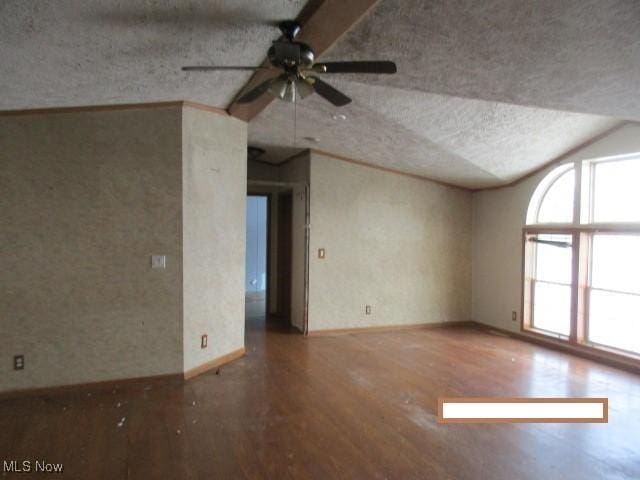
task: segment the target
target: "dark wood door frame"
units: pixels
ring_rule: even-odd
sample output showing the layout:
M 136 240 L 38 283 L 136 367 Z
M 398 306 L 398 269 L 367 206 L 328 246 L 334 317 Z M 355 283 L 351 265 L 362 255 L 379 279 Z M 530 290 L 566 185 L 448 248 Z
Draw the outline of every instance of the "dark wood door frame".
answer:
M 277 312 L 289 325 L 291 322 L 291 286 L 292 264 L 292 224 L 293 202 L 293 192 L 289 190 L 281 193 L 278 200 L 278 232 L 277 259 L 278 263 L 277 272 L 278 291 Z

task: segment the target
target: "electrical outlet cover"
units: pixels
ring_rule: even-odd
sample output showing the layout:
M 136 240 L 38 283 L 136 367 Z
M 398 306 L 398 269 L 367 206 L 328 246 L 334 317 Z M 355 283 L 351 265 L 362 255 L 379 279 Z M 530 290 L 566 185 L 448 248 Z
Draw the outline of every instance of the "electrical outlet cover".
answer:
M 166 266 L 166 256 L 164 255 L 152 255 L 151 258 L 151 267 L 154 269 L 164 269 Z
M 14 370 L 20 370 L 24 369 L 24 356 L 22 355 L 17 355 L 15 356 L 14 357 Z

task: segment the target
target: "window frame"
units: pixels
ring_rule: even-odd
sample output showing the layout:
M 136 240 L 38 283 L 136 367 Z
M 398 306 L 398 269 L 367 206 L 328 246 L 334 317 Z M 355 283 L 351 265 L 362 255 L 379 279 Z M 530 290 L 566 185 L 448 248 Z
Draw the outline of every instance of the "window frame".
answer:
M 527 222 L 522 231 L 522 296 L 520 330 L 523 334 L 536 337 L 546 342 L 568 347 L 572 350 L 593 356 L 629 364 L 640 367 L 640 354 L 590 341 L 588 333 L 589 325 L 589 302 L 592 289 L 591 280 L 593 253 L 593 235 L 601 233 L 628 235 L 640 235 L 640 222 L 621 222 L 593 223 L 593 204 L 594 198 L 595 166 L 600 163 L 635 159 L 640 162 L 640 153 L 597 159 L 577 160 L 558 166 L 549 172 L 539 183 L 531 197 L 527 212 Z M 566 234 L 572 236 L 572 260 L 570 333 L 568 337 L 557 333 L 535 328 L 533 312 L 534 304 L 533 300 L 535 280 L 532 276 L 532 266 L 536 260 L 536 254 L 531 252 L 533 247 L 528 245 L 528 236 L 541 234 Z M 530 221 L 537 222 L 540 208 L 550 188 L 572 168 L 574 172 L 574 202 L 573 221 L 569 223 L 530 223 Z M 535 201 L 538 205 L 531 205 Z
M 527 213 L 527 225 L 566 225 L 573 224 L 573 218 L 571 222 L 552 222 L 542 223 L 538 221 L 541 208 L 549 192 L 563 176 L 571 171 L 574 173 L 574 190 L 578 182 L 578 173 L 573 163 L 566 163 L 558 166 L 548 173 L 540 182 L 532 195 Z M 574 218 L 575 216 L 575 208 L 576 200 L 574 194 Z M 531 209 L 531 203 L 535 203 L 533 211 Z M 534 222 L 528 222 L 531 218 Z
M 630 236 L 640 236 L 640 231 L 630 230 L 615 230 L 609 231 L 597 230 L 589 233 L 589 242 L 586 247 L 588 250 L 588 280 L 585 286 L 585 294 L 584 329 L 584 333 L 583 344 L 590 347 L 607 351 L 619 352 L 624 355 L 634 358 L 640 359 L 640 352 L 635 352 L 627 350 L 623 348 L 615 347 L 593 341 L 589 338 L 591 292 L 595 290 L 605 292 L 640 297 L 640 293 L 596 287 L 592 286 L 593 262 L 593 237 L 598 234 Z
M 580 203 L 580 208 L 583 203 L 587 207 L 579 210 L 574 218 L 574 223 L 581 226 L 594 226 L 613 227 L 617 226 L 624 227 L 640 227 L 640 221 L 636 222 L 615 221 L 609 222 L 595 222 L 595 205 L 597 189 L 596 188 L 596 167 L 602 164 L 634 160 L 640 162 L 640 152 L 637 153 L 610 157 L 591 159 L 579 161 L 581 170 L 580 181 L 580 185 L 576 184 L 576 201 Z M 588 186 L 582 189 L 582 185 Z
M 538 281 L 536 268 L 537 262 L 537 245 L 530 245 L 529 237 L 535 235 L 555 234 L 556 235 L 568 235 L 572 237 L 572 276 L 570 285 L 560 284 L 571 288 L 571 306 L 573 306 L 573 256 L 575 253 L 575 245 L 576 239 L 573 231 L 562 227 L 554 228 L 545 227 L 537 228 L 528 228 L 523 231 L 523 266 L 524 278 L 523 282 L 525 286 L 523 289 L 523 312 L 527 312 L 529 315 L 522 315 L 521 327 L 524 326 L 527 332 L 532 332 L 552 338 L 560 340 L 568 340 L 570 336 L 540 328 L 535 326 L 534 303 L 535 305 L 535 286 Z M 573 317 L 573 312 L 570 312 L 570 322 Z M 527 251 L 534 252 L 527 257 Z M 543 283 L 556 283 L 547 281 L 539 281 Z

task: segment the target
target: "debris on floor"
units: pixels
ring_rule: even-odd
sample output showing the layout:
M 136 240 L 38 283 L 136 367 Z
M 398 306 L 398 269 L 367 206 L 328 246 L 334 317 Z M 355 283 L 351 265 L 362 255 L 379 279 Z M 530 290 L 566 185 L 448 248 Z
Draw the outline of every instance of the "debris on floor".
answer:
M 127 417 L 122 417 L 120 421 L 119 423 L 118 421 L 117 427 L 119 428 L 123 426 L 125 422 L 126 418 Z

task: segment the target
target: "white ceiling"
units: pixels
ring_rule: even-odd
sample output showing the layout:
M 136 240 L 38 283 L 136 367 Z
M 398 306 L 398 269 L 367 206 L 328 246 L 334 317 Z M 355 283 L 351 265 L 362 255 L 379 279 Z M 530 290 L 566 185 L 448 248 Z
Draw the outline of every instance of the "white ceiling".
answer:
M 438 95 L 331 79 L 334 86 L 354 97 L 354 102 L 340 109 L 333 107 L 315 94 L 297 105 L 296 140 L 294 144 L 294 105 L 283 102 L 274 102 L 250 124 L 250 144 L 265 148 L 266 152 L 260 159 L 277 163 L 301 148 L 316 148 L 382 166 L 470 188 L 484 188 L 508 183 L 551 161 L 568 150 L 617 125 L 619 121 L 612 118 Z M 347 115 L 347 120 L 333 120 L 336 113 Z M 272 149 L 274 145 L 287 146 L 292 149 Z M 304 137 L 316 137 L 318 142 L 309 141 Z
M 356 75 L 323 77 L 354 99 L 352 104 L 340 110 L 349 117 L 345 123 L 330 120 L 336 110 L 315 96 L 298 105 L 299 146 L 307 146 L 471 188 L 478 188 L 506 184 L 523 176 L 626 119 L 640 120 L 640 1 L 630 0 L 430 0 L 383 0 L 359 24 L 339 40 L 321 60 L 393 59 L 398 64 L 399 74 L 374 76 Z M 291 144 L 292 114 L 285 104 L 273 103 L 250 126 L 250 139 L 257 144 Z M 319 138 L 317 145 L 300 140 L 307 135 Z M 264 160 L 277 161 L 282 159 L 268 150 Z
M 380 76 L 367 82 L 426 92 L 586 113 L 606 115 L 640 121 L 640 0 L 382 0 L 366 19 L 345 35 L 327 55 L 325 59 L 390 58 L 397 62 L 400 74 L 393 76 Z
M 251 76 L 251 72 L 187 73 L 180 70 L 183 65 L 210 64 L 228 65 L 232 64 L 259 65 L 264 59 L 271 42 L 279 36 L 279 30 L 274 26 L 280 19 L 296 17 L 306 0 L 197 0 L 181 1 L 159 0 L 62 0 L 50 1 L 28 0 L 1 0 L 0 5 L 0 110 L 44 107 L 187 100 L 226 108 L 238 91 Z
M 264 157 L 277 162 L 298 149 L 308 146 L 472 188 L 508 183 L 616 124 L 621 119 L 640 120 L 640 2 L 633 0 L 430 0 L 383 0 L 330 50 L 323 59 L 395 59 L 400 73 L 392 76 L 325 76 L 355 101 L 341 110 L 349 119 L 339 123 L 330 118 L 337 110 L 314 95 L 298 105 L 298 143 L 293 145 L 291 105 L 274 101 L 250 126 L 250 142 L 270 147 Z M 185 1 L 155 0 L 105 1 L 63 0 L 44 2 L 33 0 L 5 0 L 0 3 L 0 109 L 161 101 L 182 99 L 225 107 L 251 75 L 247 72 L 181 73 L 181 65 L 202 63 L 259 65 L 278 31 L 271 25 L 279 19 L 296 17 L 305 0 L 195 0 Z M 303 136 L 319 137 L 319 143 L 304 142 Z

